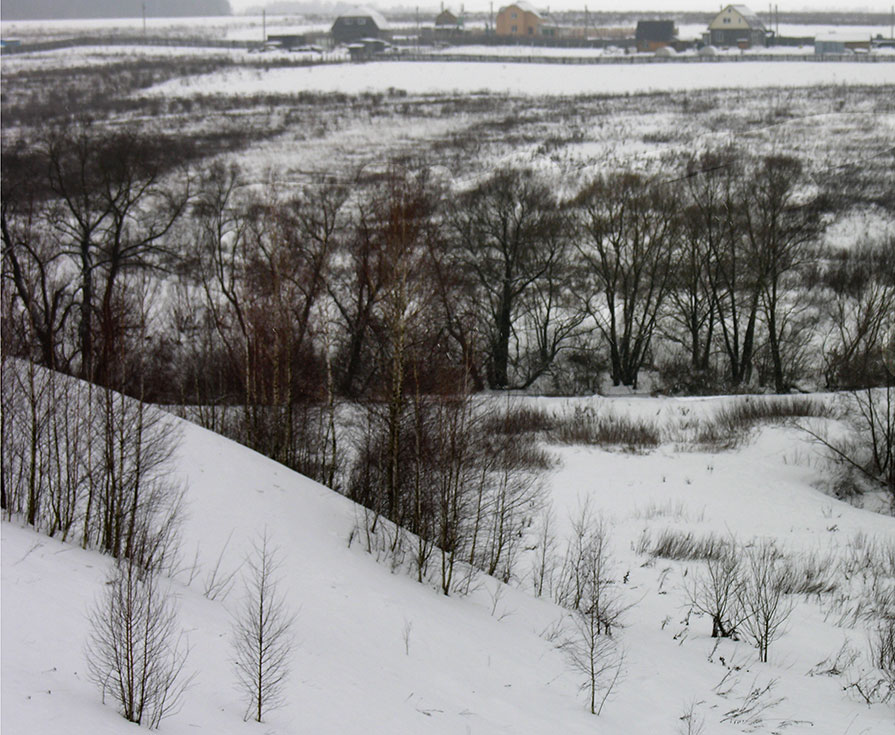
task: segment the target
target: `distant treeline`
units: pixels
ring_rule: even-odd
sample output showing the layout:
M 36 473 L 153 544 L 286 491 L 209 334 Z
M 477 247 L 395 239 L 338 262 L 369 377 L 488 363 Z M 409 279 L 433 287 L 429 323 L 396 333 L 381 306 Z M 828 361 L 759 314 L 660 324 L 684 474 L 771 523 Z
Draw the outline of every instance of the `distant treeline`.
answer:
M 84 0 L 4 0 L 0 9 L 0 17 L 3 21 L 28 20 L 141 17 L 145 10 L 147 17 L 210 16 L 231 15 L 229 0 Z

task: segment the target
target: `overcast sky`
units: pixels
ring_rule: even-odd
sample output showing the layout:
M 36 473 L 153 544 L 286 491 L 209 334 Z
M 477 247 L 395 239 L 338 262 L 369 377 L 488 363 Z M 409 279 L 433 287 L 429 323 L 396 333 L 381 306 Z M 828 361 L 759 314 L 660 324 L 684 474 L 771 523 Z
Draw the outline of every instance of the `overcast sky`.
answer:
M 721 7 L 720 3 L 701 0 L 640 0 L 628 3 L 609 0 L 532 0 L 533 5 L 553 10 L 574 9 L 583 9 L 586 4 L 590 11 L 677 11 L 700 11 L 709 12 Z M 781 12 L 811 10 L 888 12 L 893 4 L 888 0 L 792 0 L 776 3 Z M 333 7 L 356 4 L 362 4 L 387 8 L 396 6 L 413 7 L 417 5 L 422 9 L 438 8 L 441 0 L 394 0 L 381 2 L 359 0 L 355 2 L 332 2 Z M 444 5 L 457 9 L 462 3 L 468 11 L 488 11 L 489 0 L 445 0 Z M 234 13 L 240 13 L 250 8 L 256 8 L 264 4 L 262 0 L 230 0 Z M 766 0 L 746 4 L 757 12 L 767 12 L 768 4 Z M 494 0 L 495 11 L 502 5 L 508 4 L 511 0 Z

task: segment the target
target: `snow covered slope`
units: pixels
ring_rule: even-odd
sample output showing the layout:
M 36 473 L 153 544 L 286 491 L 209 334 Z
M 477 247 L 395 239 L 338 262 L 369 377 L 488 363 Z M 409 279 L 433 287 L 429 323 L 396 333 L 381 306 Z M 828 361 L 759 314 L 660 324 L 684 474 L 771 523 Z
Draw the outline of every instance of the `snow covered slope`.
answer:
M 178 469 L 188 486 L 183 548 L 184 566 L 200 565 L 190 585 L 187 569 L 172 580 L 191 647 L 188 669 L 197 674 L 180 713 L 162 722 L 162 733 L 282 733 L 411 735 L 415 733 L 541 735 L 554 733 L 675 734 L 685 725 L 679 718 L 690 705 L 705 723 L 703 735 L 744 731 L 802 733 L 892 733 L 892 706 L 859 706 L 843 692 L 840 678 L 806 675 L 810 668 L 838 650 L 846 639 L 863 646 L 863 631 L 835 627 L 814 602 L 799 601 L 787 634 L 772 647 L 770 664 L 759 664 L 747 643 L 726 641 L 715 651 L 707 620 L 694 618 L 685 626 L 686 606 L 679 586 L 685 565 L 649 560 L 631 549 L 642 530 L 676 526 L 739 535 L 771 534 L 787 547 L 843 549 L 856 532 L 890 541 L 895 535 L 895 520 L 843 505 L 810 486 L 820 472 L 811 466 L 803 440 L 791 430 L 769 429 L 744 450 L 719 454 L 680 453 L 667 446 L 645 457 L 582 447 L 557 449 L 565 463 L 549 478 L 560 527 L 584 497 L 612 524 L 620 589 L 631 607 L 619 636 L 627 653 L 626 674 L 599 720 L 587 713 L 576 679 L 548 634 L 563 614 L 557 606 L 526 594 L 527 584 L 497 594 L 498 584 L 490 579 L 469 597 L 447 597 L 377 563 L 348 538 L 355 523 L 355 507 L 343 497 L 240 446 L 185 423 Z M 84 613 L 102 589 L 110 560 L 4 522 L 2 526 L 2 732 L 75 735 L 135 732 L 86 680 L 83 647 L 88 627 Z M 222 569 L 232 570 L 264 527 L 283 553 L 282 588 L 296 613 L 296 644 L 286 706 L 271 713 L 263 727 L 245 723 L 230 667 L 229 612 L 240 596 L 238 587 L 222 602 L 202 596 L 203 580 L 223 549 Z M 774 682 L 756 721 L 726 716 L 756 689 Z M 614 409 L 647 413 L 680 409 L 676 403 L 620 399 Z

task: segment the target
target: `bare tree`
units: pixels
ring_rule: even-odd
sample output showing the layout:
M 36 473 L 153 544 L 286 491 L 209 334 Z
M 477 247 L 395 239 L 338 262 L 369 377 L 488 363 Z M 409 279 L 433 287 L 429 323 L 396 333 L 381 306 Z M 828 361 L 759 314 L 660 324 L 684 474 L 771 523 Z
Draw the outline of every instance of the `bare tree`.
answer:
M 493 388 L 506 388 L 519 382 L 511 373 L 511 345 L 521 313 L 539 302 L 540 328 L 535 330 L 542 343 L 536 347 L 535 374 L 543 372 L 545 359 L 554 357 L 558 348 L 554 343 L 555 339 L 565 337 L 566 328 L 560 325 L 556 332 L 543 322 L 545 316 L 550 317 L 557 299 L 560 276 L 556 269 L 563 259 L 567 246 L 565 226 L 550 188 L 531 171 L 503 168 L 480 185 L 458 196 L 449 218 L 455 248 L 454 253 L 458 265 L 474 285 L 484 313 L 481 317 L 488 348 L 488 383 Z M 532 295 L 526 305 L 522 299 L 539 282 L 542 290 L 539 296 Z M 534 379 L 528 376 L 521 381 L 530 383 Z M 518 349 L 525 351 L 529 346 L 521 344 Z
M 847 417 L 851 425 L 850 437 L 831 438 L 803 425 L 802 429 L 808 433 L 826 449 L 831 464 L 850 481 L 852 493 L 859 494 L 867 488 L 884 491 L 890 503 L 895 508 L 895 383 L 895 377 L 890 372 L 887 387 L 852 392 L 846 405 Z
M 594 515 L 586 502 L 580 510 L 572 525 L 572 534 L 568 544 L 559 582 L 556 589 L 555 598 L 558 604 L 575 611 L 590 610 L 593 614 L 598 633 L 611 636 L 614 628 L 618 626 L 622 615 L 626 609 L 619 596 L 613 575 L 614 569 L 610 546 L 608 529 L 604 520 Z
M 124 717 L 131 722 L 157 728 L 162 719 L 178 711 L 184 693 L 191 680 L 184 671 L 189 649 L 185 641 L 185 633 L 178 629 L 175 599 L 171 593 L 161 588 L 155 573 L 142 568 L 132 560 L 122 560 L 117 565 L 104 593 L 88 614 L 91 632 L 85 648 L 90 679 L 102 689 L 104 699 L 107 691 L 119 706 Z
M 639 371 L 646 362 L 662 309 L 669 292 L 672 256 L 676 249 L 680 231 L 677 199 L 667 187 L 660 186 L 635 174 L 621 174 L 595 180 L 573 200 L 581 213 L 580 231 L 583 236 L 577 246 L 584 268 L 583 308 L 591 315 L 600 333 L 609 346 L 612 383 L 637 387 Z
M 761 278 L 761 305 L 766 329 L 775 390 L 781 393 L 788 389 L 792 379 L 793 354 L 801 346 L 797 336 L 801 326 L 799 317 L 804 310 L 793 292 L 793 276 L 809 256 L 808 247 L 820 231 L 820 213 L 814 202 L 799 194 L 802 183 L 802 165 L 797 159 L 787 156 L 769 156 L 762 160 L 751 172 L 745 192 L 745 204 L 742 208 L 743 226 L 751 251 L 756 254 Z
M 704 373 L 710 368 L 716 317 L 708 277 L 708 259 L 710 252 L 706 239 L 705 225 L 699 207 L 685 200 L 686 205 L 682 214 L 682 231 L 680 244 L 675 256 L 675 264 L 672 269 L 668 300 L 669 328 L 665 331 L 670 339 L 681 344 L 687 352 L 689 369 Z M 690 160 L 687 170 L 688 175 L 698 175 L 699 160 Z
M 707 559 L 705 567 L 693 575 L 689 584 L 685 584 L 684 588 L 692 609 L 710 616 L 712 623 L 712 638 L 735 636 L 741 620 L 741 610 L 736 592 L 743 583 L 743 573 L 734 548 L 730 548 L 727 552 L 716 558 Z
M 786 623 L 793 609 L 792 603 L 784 594 L 783 580 L 782 555 L 773 542 L 764 540 L 746 548 L 742 583 L 737 590 L 738 603 L 743 612 L 742 630 L 759 651 L 759 660 L 765 664 L 768 660 L 769 645 L 782 634 Z
M 886 383 L 885 343 L 888 336 L 895 333 L 895 284 L 883 275 L 882 255 L 869 245 L 838 253 L 828 259 L 835 263 L 826 277 L 834 293 L 826 302 L 826 310 L 830 325 L 830 332 L 822 349 L 826 382 L 830 389 L 856 389 Z M 888 249 L 895 251 L 895 241 L 888 243 Z
M 706 275 L 717 328 L 728 364 L 728 375 L 732 384 L 737 386 L 750 381 L 756 343 L 762 283 L 758 260 L 743 232 L 741 214 L 744 204 L 743 179 L 747 172 L 742 154 L 734 148 L 707 152 L 689 163 L 687 185 L 692 206 L 691 235 L 700 238 L 706 254 Z
M 244 597 L 234 616 L 232 631 L 232 642 L 234 654 L 234 666 L 238 688 L 246 701 L 245 720 L 251 718 L 261 723 L 265 713 L 283 704 L 284 699 L 283 688 L 290 671 L 290 659 L 293 646 L 292 630 L 295 616 L 289 609 L 279 587 L 278 571 L 281 563 L 278 549 L 272 546 L 266 529 L 254 543 L 252 551 L 245 559 L 246 570 L 243 577 Z
M 561 646 L 574 670 L 583 677 L 580 689 L 588 694 L 590 712 L 598 716 L 623 673 L 624 654 L 617 640 L 612 637 L 612 630 L 618 623 L 623 609 L 610 577 L 611 557 L 608 545 L 608 532 L 601 519 L 593 520 L 585 507 L 576 525 L 576 540 L 571 544 L 577 557 L 572 561 L 571 568 L 576 588 L 574 595 L 577 604 L 571 611 L 571 632 Z
M 129 130 L 104 135 L 87 125 L 51 129 L 37 148 L 47 190 L 53 203 L 47 210 L 46 221 L 57 243 L 57 250 L 71 262 L 77 272 L 78 330 L 81 376 L 106 383 L 106 371 L 115 365 L 112 358 L 119 348 L 115 300 L 121 276 L 130 270 L 158 268 L 171 253 L 164 239 L 184 210 L 189 187 L 163 178 L 170 154 L 161 143 L 140 136 Z

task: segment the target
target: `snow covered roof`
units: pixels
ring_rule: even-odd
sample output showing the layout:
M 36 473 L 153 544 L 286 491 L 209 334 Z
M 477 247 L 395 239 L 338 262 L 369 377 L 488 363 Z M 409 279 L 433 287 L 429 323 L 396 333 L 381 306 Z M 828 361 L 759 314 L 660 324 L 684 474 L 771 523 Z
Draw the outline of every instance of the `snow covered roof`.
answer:
M 337 10 L 337 17 L 346 17 L 350 18 L 367 17 L 372 18 L 376 25 L 381 30 L 389 29 L 389 23 L 380 12 L 368 6 L 340 6 Z
M 748 21 L 750 26 L 755 29 L 764 29 L 765 27 L 757 14 L 747 6 L 743 5 L 732 5 L 731 7 Z

